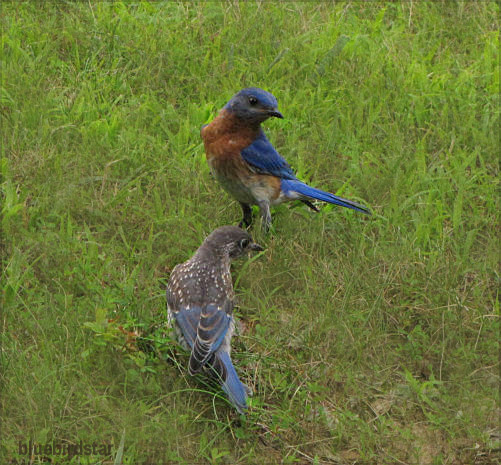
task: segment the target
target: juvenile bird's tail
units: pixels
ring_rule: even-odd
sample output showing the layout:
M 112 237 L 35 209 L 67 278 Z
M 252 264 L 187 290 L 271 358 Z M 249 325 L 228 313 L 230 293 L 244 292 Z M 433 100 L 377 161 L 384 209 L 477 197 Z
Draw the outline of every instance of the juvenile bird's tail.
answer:
M 244 414 L 247 407 L 246 398 L 247 400 L 247 393 L 244 385 L 240 380 L 232 363 L 229 354 L 223 351 L 218 351 L 215 355 L 213 365 L 223 389 L 232 403 L 239 413 Z
M 331 193 L 314 188 L 298 180 L 287 180 L 283 179 L 281 182 L 281 186 L 282 190 L 286 196 L 291 199 L 302 199 L 306 198 L 315 199 L 352 209 L 370 215 L 371 213 L 369 209 L 357 203 L 337 196 Z

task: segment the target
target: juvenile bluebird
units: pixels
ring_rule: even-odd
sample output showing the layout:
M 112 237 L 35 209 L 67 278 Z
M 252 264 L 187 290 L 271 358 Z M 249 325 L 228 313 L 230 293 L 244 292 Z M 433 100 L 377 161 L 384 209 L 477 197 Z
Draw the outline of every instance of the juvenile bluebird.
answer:
M 239 226 L 250 226 L 252 222 L 252 212 L 251 205 L 258 205 L 263 222 L 264 229 L 268 230 L 271 224 L 270 206 L 291 200 L 300 200 L 314 210 L 318 211 L 311 201 L 315 199 L 356 210 L 370 215 L 369 209 L 352 201 L 344 199 L 333 194 L 311 187 L 297 179 L 289 164 L 285 160 L 275 149 L 261 128 L 261 123 L 271 117 L 284 118 L 277 108 L 277 100 L 272 94 L 259 88 L 250 87 L 242 90 L 232 97 L 212 122 L 202 128 L 201 133 L 205 148 L 208 163 L 211 170 L 224 189 L 240 202 L 243 212 L 243 218 Z
M 233 315 L 234 293 L 230 271 L 230 262 L 250 251 L 259 251 L 264 249 L 253 241 L 247 231 L 235 226 L 223 226 L 213 231 L 200 246 L 191 259 L 175 267 L 171 274 L 167 288 L 167 301 L 169 322 L 175 329 L 177 339 L 186 350 L 191 351 L 189 362 L 189 375 L 203 371 L 220 382 L 224 391 L 239 413 L 244 413 L 247 406 L 246 401 L 249 390 L 240 380 L 230 359 L 231 339 L 234 331 L 235 323 Z

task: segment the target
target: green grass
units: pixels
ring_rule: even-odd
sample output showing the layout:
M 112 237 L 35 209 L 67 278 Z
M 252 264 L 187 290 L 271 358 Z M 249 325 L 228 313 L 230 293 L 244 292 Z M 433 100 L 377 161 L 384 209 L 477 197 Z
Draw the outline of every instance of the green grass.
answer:
M 500 463 L 498 244 L 499 66 L 499 4 L 486 2 L 326 3 L 182 3 L 14 2 L 2 4 L 2 288 L 1 463 L 19 459 L 18 441 L 112 444 L 124 464 L 154 463 L 263 464 L 485 464 Z M 274 92 L 286 119 L 265 124 L 270 139 L 305 181 L 373 207 L 373 218 L 327 205 L 317 216 L 302 205 L 274 208 L 274 234 L 264 237 L 257 227 L 253 233 L 268 249 L 254 261 L 234 264 L 242 333 L 234 341 L 234 360 L 242 379 L 256 390 L 247 420 L 239 420 L 220 393 L 185 375 L 187 358 L 165 334 L 165 284 L 174 265 L 187 259 L 214 228 L 240 220 L 240 207 L 225 194 L 210 175 L 198 131 L 237 90 L 253 84 Z M 140 334 L 144 339 L 127 341 L 126 331 Z M 106 457 L 94 456 L 89 463 L 101 463 Z

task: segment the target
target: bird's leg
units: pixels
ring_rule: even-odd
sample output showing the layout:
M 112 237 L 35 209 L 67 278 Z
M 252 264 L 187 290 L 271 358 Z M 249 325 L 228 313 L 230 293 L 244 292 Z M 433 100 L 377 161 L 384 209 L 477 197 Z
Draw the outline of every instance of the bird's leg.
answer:
M 252 209 L 250 205 L 240 202 L 241 207 L 243 212 L 243 217 L 238 226 L 242 228 L 243 226 L 250 227 L 252 223 Z
M 262 218 L 262 225 L 264 232 L 268 232 L 271 226 L 272 221 L 271 220 L 271 215 L 269 202 L 265 201 L 260 201 L 258 205 L 260 209 L 260 213 Z

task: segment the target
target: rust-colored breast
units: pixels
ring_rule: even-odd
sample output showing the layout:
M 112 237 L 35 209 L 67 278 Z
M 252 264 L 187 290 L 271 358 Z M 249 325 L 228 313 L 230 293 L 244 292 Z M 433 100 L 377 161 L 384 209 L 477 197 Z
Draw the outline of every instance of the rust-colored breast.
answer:
M 256 173 L 246 161 L 241 157 L 241 151 L 255 140 L 259 133 L 259 128 L 254 128 L 245 125 L 224 108 L 213 121 L 202 129 L 201 134 L 204 144 L 208 165 L 225 190 L 229 192 L 240 202 L 253 204 L 262 198 L 266 198 L 273 202 L 280 196 L 280 179 L 269 175 Z
M 258 129 L 252 128 L 245 125 L 224 108 L 213 121 L 202 129 L 201 134 L 204 144 L 208 163 L 214 170 L 225 164 L 239 162 L 244 163 L 240 154 L 241 150 L 251 144 L 258 134 Z

